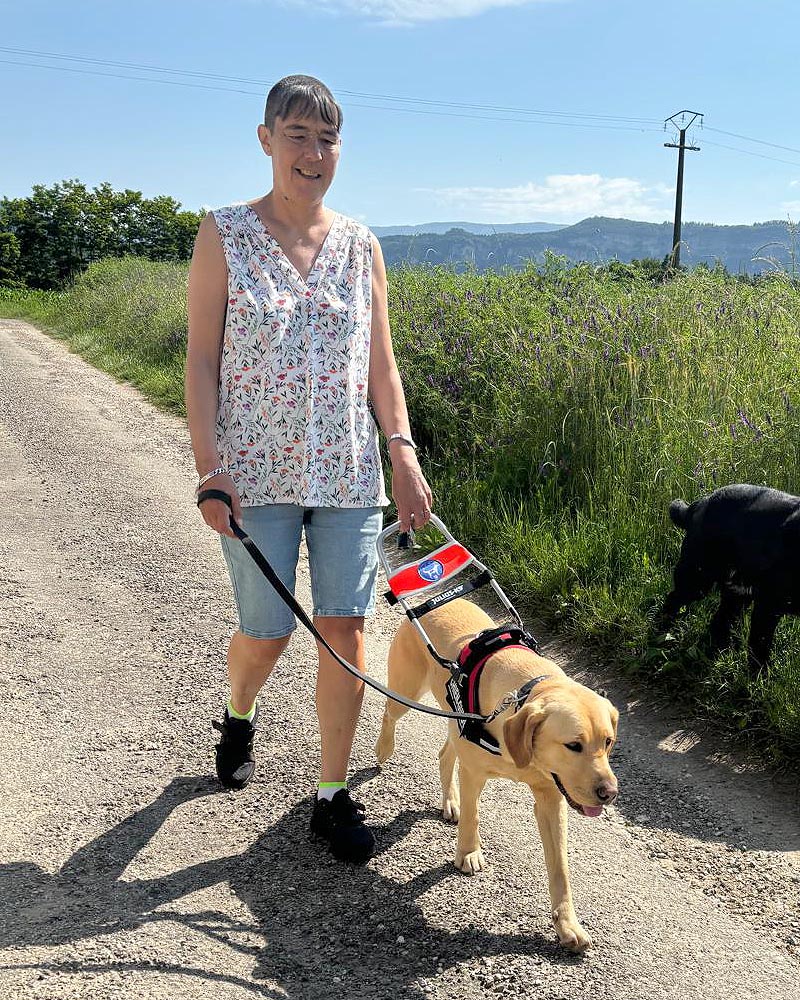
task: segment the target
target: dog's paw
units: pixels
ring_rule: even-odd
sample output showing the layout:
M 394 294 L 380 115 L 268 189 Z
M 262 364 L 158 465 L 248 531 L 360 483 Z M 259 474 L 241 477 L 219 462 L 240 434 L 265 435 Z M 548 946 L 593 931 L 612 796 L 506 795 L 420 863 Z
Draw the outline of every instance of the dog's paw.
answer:
M 455 859 L 455 866 L 464 873 L 469 875 L 476 874 L 485 867 L 485 860 L 481 848 L 473 851 L 464 853 L 457 851 Z
M 443 798 L 442 811 L 442 815 L 445 820 L 452 823 L 457 823 L 460 815 L 460 804 L 458 798 L 453 796 Z
M 394 733 L 390 733 L 382 732 L 375 746 L 375 753 L 379 765 L 383 765 L 393 754 L 395 748 Z
M 592 938 L 583 928 L 577 920 L 573 920 L 553 921 L 561 945 L 573 953 L 581 953 L 592 946 Z

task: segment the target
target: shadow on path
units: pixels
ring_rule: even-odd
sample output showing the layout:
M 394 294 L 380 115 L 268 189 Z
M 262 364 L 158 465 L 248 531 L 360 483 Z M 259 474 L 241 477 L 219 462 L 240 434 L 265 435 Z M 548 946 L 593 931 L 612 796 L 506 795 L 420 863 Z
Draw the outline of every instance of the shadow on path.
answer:
M 409 882 L 397 882 L 374 870 L 375 861 L 362 868 L 340 863 L 310 841 L 307 830 L 309 802 L 299 802 L 243 851 L 154 879 L 121 880 L 121 874 L 179 804 L 220 791 L 217 784 L 206 778 L 175 778 L 155 801 L 78 850 L 55 875 L 29 861 L 0 865 L 0 937 L 5 947 L 56 946 L 164 920 L 180 924 L 253 958 L 252 979 L 168 961 L 104 963 L 54 962 L 9 964 L 6 968 L 88 972 L 121 971 L 196 977 L 212 983 L 232 983 L 260 997 L 287 996 L 305 1000 L 330 996 L 334 976 L 341 976 L 341 991 L 360 997 L 419 998 L 418 980 L 479 956 L 506 954 L 539 956 L 549 963 L 570 964 L 581 961 L 561 951 L 554 940 L 538 934 L 496 934 L 472 925 L 450 932 L 427 923 L 417 899 L 430 888 L 448 879 L 464 879 L 450 863 L 421 872 Z M 235 920 L 219 912 L 178 913 L 159 909 L 187 895 L 219 883 L 227 883 L 254 916 L 252 922 Z M 379 854 L 396 844 L 421 819 L 431 818 L 431 811 L 405 810 L 376 832 Z M 356 786 L 374 775 L 375 769 L 359 771 L 351 785 Z M 264 980 L 276 982 L 285 994 L 265 985 Z M 252 944 L 252 935 L 258 935 L 264 943 Z

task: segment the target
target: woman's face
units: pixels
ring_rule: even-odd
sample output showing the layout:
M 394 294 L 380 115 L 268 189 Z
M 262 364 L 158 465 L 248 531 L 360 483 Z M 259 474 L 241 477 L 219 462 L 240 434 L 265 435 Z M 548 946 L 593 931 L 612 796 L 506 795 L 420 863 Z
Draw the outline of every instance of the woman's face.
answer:
M 290 115 L 286 120 L 277 116 L 273 130 L 261 124 L 257 130 L 264 152 L 272 158 L 274 187 L 286 197 L 305 202 L 321 202 L 334 177 L 340 153 L 340 136 L 337 130 L 320 118 Z

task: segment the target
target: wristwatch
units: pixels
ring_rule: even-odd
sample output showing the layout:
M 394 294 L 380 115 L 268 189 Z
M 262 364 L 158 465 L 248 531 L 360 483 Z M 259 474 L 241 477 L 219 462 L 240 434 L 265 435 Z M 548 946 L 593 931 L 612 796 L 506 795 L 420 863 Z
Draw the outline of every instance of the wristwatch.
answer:
M 417 447 L 416 443 L 408 436 L 401 433 L 392 433 L 387 439 L 387 447 L 393 440 L 398 440 L 409 446 L 416 451 Z

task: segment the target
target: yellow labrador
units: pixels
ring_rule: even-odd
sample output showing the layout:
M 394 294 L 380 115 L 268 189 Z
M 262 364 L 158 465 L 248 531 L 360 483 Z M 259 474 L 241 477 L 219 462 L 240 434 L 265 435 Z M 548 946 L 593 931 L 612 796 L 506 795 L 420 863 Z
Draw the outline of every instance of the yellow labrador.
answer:
M 449 735 L 439 754 L 443 817 L 459 824 L 455 865 L 465 873 L 474 874 L 485 866 L 479 827 L 479 797 L 488 778 L 505 778 L 529 785 L 535 797 L 535 814 L 543 844 L 548 875 L 554 925 L 561 944 L 574 951 L 583 951 L 592 940 L 577 920 L 572 903 L 567 856 L 567 803 L 585 816 L 598 816 L 617 796 L 617 782 L 609 764 L 609 754 L 615 740 L 619 713 L 609 700 L 567 677 L 557 664 L 527 649 L 508 647 L 488 659 L 481 678 L 479 697 L 480 714 L 489 714 L 507 693 L 517 689 L 530 679 L 543 675 L 520 710 L 508 709 L 485 727 L 499 743 L 501 754 L 497 756 L 460 737 L 455 721 L 448 722 Z M 415 700 L 430 690 L 442 708 L 449 709 L 444 692 L 449 673 L 429 655 L 419 635 L 409 621 L 403 621 L 391 645 L 388 664 L 389 688 Z M 461 598 L 425 616 L 424 627 L 438 653 L 453 660 L 476 634 L 495 625 L 484 611 Z M 387 762 L 394 749 L 396 723 L 408 709 L 388 699 L 376 751 L 379 763 Z M 459 764 L 459 781 L 454 778 L 456 759 Z

